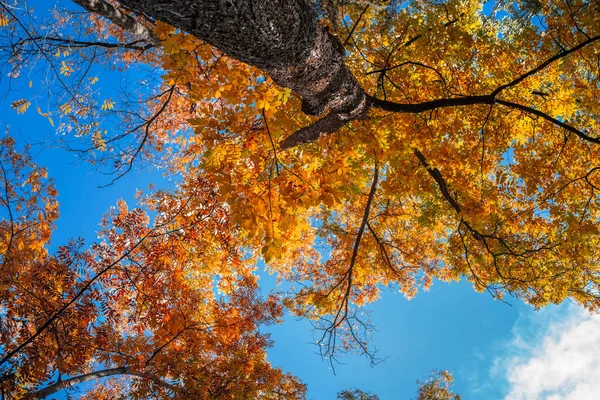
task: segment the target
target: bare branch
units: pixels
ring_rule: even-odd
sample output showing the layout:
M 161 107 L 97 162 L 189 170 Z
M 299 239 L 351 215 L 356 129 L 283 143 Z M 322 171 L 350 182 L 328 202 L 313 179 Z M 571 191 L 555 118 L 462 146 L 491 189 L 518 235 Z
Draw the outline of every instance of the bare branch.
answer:
M 342 323 L 346 322 L 350 330 L 350 333 L 354 338 L 365 354 L 369 355 L 367 348 L 357 337 L 353 327 L 349 322 L 349 313 L 351 292 L 352 288 L 353 272 L 357 258 L 361 240 L 369 219 L 371 205 L 375 196 L 379 177 L 379 168 L 376 163 L 374 170 L 374 177 L 365 207 L 362 220 L 357 233 L 353 248 L 349 266 L 342 278 L 329 293 L 346 281 L 345 289 L 342 300 L 333 319 L 325 329 L 322 337 L 320 343 L 325 342 L 327 337 L 327 345 L 325 350 L 325 354 L 331 354 L 335 353 L 337 333 L 337 329 Z

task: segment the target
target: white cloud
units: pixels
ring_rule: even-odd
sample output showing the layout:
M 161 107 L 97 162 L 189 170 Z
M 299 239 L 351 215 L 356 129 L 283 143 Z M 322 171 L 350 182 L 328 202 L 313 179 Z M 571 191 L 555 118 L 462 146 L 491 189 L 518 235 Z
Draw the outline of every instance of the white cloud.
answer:
M 568 307 L 566 312 L 550 312 L 541 317 L 545 322 L 535 324 L 537 332 L 533 335 L 516 327 L 515 336 L 509 346 L 511 355 L 496 361 L 494 376 L 501 371 L 508 383 L 508 393 L 504 399 L 509 400 L 600 400 L 600 316 L 590 314 L 576 307 Z

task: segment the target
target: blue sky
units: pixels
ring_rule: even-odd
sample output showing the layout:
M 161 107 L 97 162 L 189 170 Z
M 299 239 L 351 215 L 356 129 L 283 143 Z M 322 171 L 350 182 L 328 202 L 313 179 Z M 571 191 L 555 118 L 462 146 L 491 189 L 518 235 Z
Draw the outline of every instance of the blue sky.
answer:
M 487 294 L 475 293 L 467 282 L 448 284 L 436 282 L 429 292 L 421 292 L 410 302 L 400 294 L 387 291 L 379 302 L 369 307 L 372 322 L 378 330 L 373 333 L 372 345 L 385 360 L 372 368 L 364 356 L 347 356 L 340 358 L 334 375 L 327 360 L 322 360 L 317 353 L 309 321 L 287 317 L 284 324 L 268 328 L 276 344 L 269 354 L 272 363 L 298 376 L 308 384 L 310 399 L 333 399 L 338 391 L 349 388 L 356 388 L 377 393 L 382 400 L 415 398 L 417 379 L 425 380 L 432 369 L 446 369 L 454 374 L 456 391 L 466 399 L 596 399 L 593 394 L 600 393 L 600 385 L 595 377 L 600 376 L 600 319 L 588 315 L 572 305 L 552 306 L 538 312 L 519 301 L 509 298 L 510 306 L 494 300 Z M 58 187 L 61 214 L 51 246 L 61 245 L 70 237 L 85 237 L 88 243 L 93 241 L 103 214 L 122 197 L 132 204 L 136 189 L 144 189 L 151 182 L 160 185 L 171 185 L 157 172 L 134 170 L 111 186 L 102 189 L 97 186 L 109 183 L 110 178 L 98 175 L 91 165 L 77 162 L 73 154 L 55 148 L 39 149 L 35 160 L 46 168 Z M 9 132 L 21 143 L 53 136 L 53 128 L 33 110 L 22 116 L 10 109 L 10 102 L 23 97 L 21 93 L 7 92 L 7 79 L 0 81 L 0 93 L 7 93 L 0 100 L 0 131 L 9 126 Z M 264 276 L 265 287 L 272 285 L 272 278 Z

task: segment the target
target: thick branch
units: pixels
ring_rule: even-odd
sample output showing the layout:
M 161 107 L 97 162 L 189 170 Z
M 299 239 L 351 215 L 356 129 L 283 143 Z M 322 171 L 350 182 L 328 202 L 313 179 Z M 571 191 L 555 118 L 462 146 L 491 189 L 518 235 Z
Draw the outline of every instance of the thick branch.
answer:
M 504 100 L 498 99 L 491 95 L 458 97 L 454 98 L 438 99 L 420 103 L 396 103 L 380 99 L 367 95 L 368 101 L 367 110 L 373 107 L 392 112 L 405 113 L 418 113 L 435 110 L 440 108 L 457 107 L 475 105 L 492 105 L 496 103 L 508 107 L 520 110 L 540 117 L 568 131 L 573 133 L 584 140 L 595 143 L 600 143 L 600 138 L 595 138 L 588 135 L 584 132 L 553 117 L 539 110 L 516 103 Z M 330 114 L 316 122 L 295 132 L 280 143 L 281 148 L 285 149 L 317 140 L 322 133 L 330 133 L 334 132 L 345 124 L 350 122 L 351 118 L 343 118 L 336 114 L 332 115 Z
M 413 149 L 413 152 L 419 160 L 421 164 L 425 167 L 430 176 L 435 180 L 439 187 L 442 194 L 446 200 L 459 215 L 461 211 L 461 209 L 458 203 L 450 193 L 447 186 L 446 182 L 441 173 L 437 168 L 432 168 L 430 164 L 427 161 L 424 155 L 417 149 Z
M 378 108 L 387 111 L 403 113 L 417 113 L 434 110 L 439 108 L 463 106 L 481 104 L 494 104 L 494 98 L 488 95 L 484 96 L 472 96 L 444 99 L 438 99 L 426 102 L 413 104 L 403 103 L 396 103 L 384 100 L 378 99 L 367 94 L 367 100 L 362 113 L 365 114 L 372 107 Z M 331 113 L 310 125 L 295 132 L 279 143 L 282 149 L 287 149 L 298 145 L 312 142 L 317 140 L 321 134 L 325 134 L 334 132 L 355 118 L 334 113 Z
M 329 113 L 329 114 L 310 125 L 300 129 L 279 143 L 282 150 L 294 147 L 298 145 L 314 142 L 319 138 L 321 134 L 327 134 L 335 132 L 350 120 L 342 118 L 339 114 L 333 113 Z
M 419 113 L 434 110 L 440 108 L 464 106 L 481 104 L 492 105 L 495 101 L 494 97 L 490 95 L 483 95 L 481 96 L 469 96 L 453 98 L 438 99 L 420 103 L 409 104 L 403 103 L 396 103 L 375 98 L 376 97 L 368 96 L 370 102 L 373 107 L 387 111 L 405 113 Z
M 570 49 L 561 52 L 545 61 L 537 67 L 523 74 L 509 83 L 499 86 L 490 95 L 470 96 L 440 99 L 414 104 L 396 103 L 376 98 L 367 94 L 368 103 L 365 107 L 364 115 L 372 107 L 392 112 L 409 113 L 417 113 L 431 111 L 440 108 L 465 106 L 481 104 L 491 105 L 497 103 L 542 117 L 550 122 L 575 134 L 585 140 L 595 143 L 600 143 L 600 139 L 593 138 L 583 132 L 536 109 L 507 101 L 497 99 L 498 95 L 504 90 L 518 84 L 524 80 L 540 71 L 559 59 L 579 50 L 592 43 L 600 40 L 600 35 L 589 39 Z M 334 125 L 329 121 L 319 121 L 297 131 L 280 143 L 283 149 L 317 140 L 321 133 L 330 133 Z M 368 72 L 367 74 L 386 71 L 408 63 L 417 64 L 428 67 L 420 63 L 406 62 L 388 68 Z M 348 121 L 338 123 L 340 127 Z
M 153 45 L 160 45 L 160 42 L 151 30 L 139 22 L 134 18 L 108 3 L 102 0 L 72 0 L 77 4 L 89 11 L 97 14 L 108 19 L 115 24 L 125 30 Z

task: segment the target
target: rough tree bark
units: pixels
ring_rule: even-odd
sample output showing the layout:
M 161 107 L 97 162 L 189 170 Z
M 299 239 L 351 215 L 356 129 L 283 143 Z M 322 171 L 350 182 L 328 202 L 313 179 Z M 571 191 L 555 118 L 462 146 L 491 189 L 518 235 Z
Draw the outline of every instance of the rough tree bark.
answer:
M 88 11 L 95 13 L 104 17 L 123 29 L 132 33 L 152 45 L 160 45 L 160 41 L 149 28 L 140 23 L 134 18 L 128 14 L 121 11 L 117 8 L 103 0 L 73 0 L 73 2 L 83 7 Z

